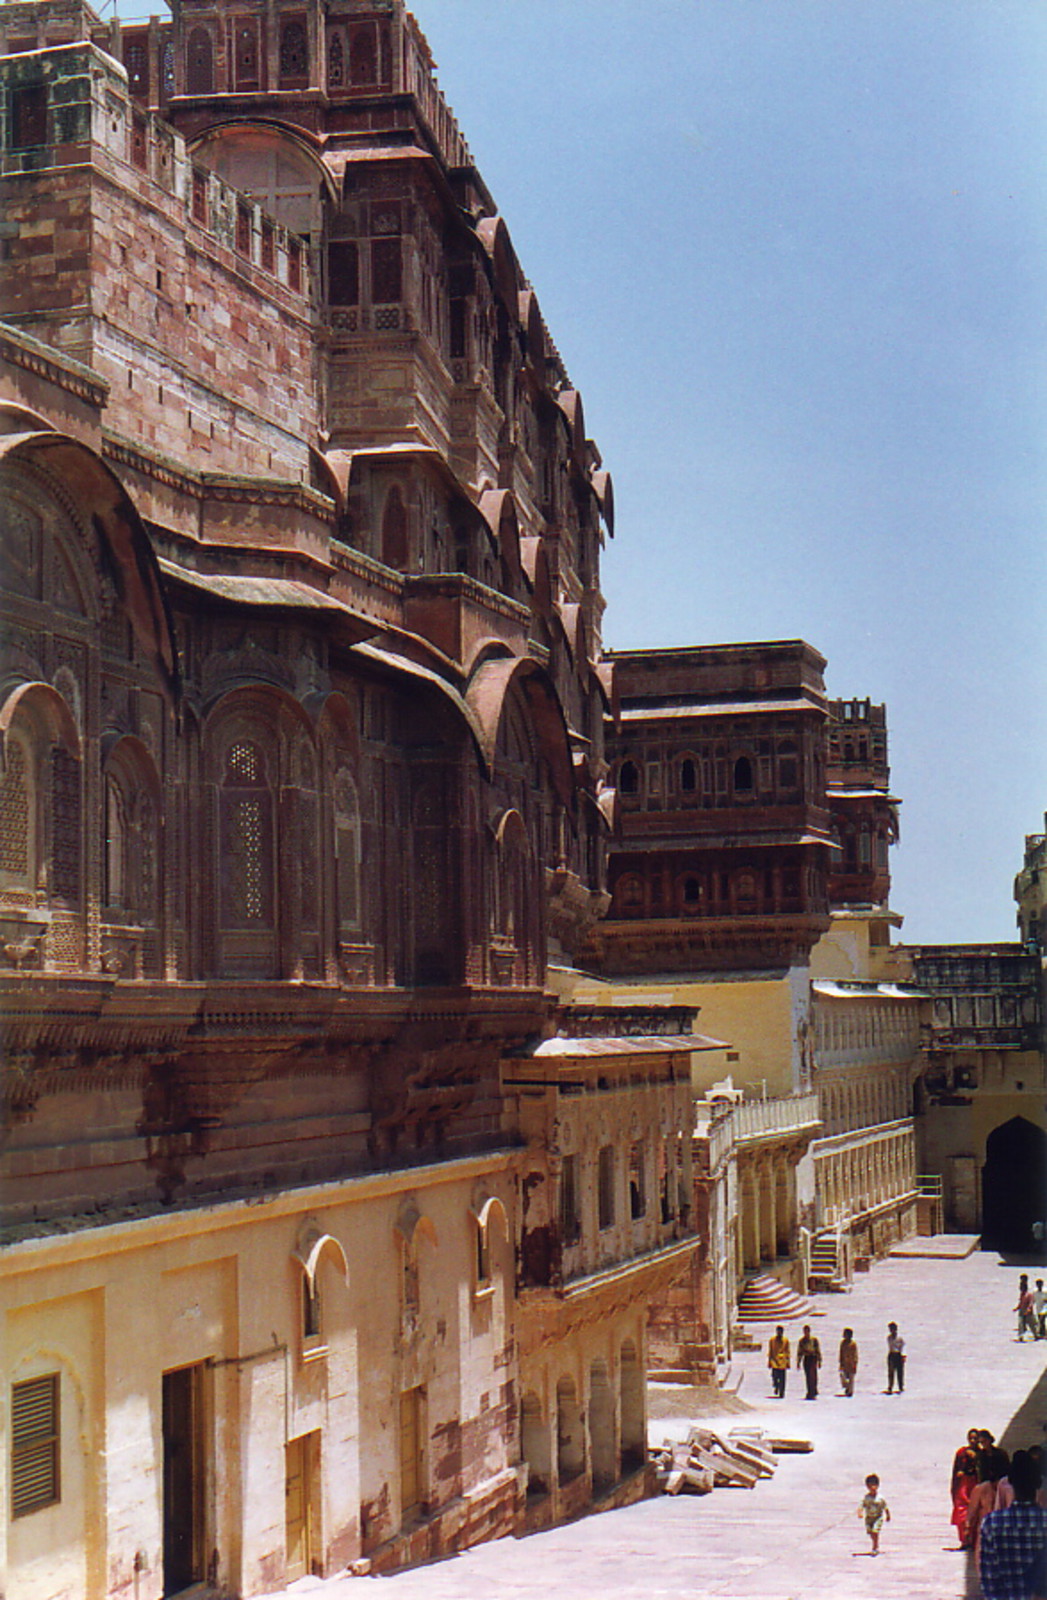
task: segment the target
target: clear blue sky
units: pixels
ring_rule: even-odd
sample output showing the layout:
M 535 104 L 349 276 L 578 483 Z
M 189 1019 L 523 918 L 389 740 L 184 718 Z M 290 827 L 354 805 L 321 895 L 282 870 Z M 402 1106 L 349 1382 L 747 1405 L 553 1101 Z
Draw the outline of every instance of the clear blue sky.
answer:
M 1042 831 L 1047 792 L 1047 12 L 1043 0 L 529 0 L 416 0 L 444 88 L 508 226 L 616 484 L 617 533 L 604 558 L 605 641 L 616 648 L 804 636 L 827 656 L 829 692 L 887 701 L 894 789 L 904 800 L 892 898 L 912 942 L 1013 939 L 1012 884 L 1027 833 Z
M 446 93 L 507 224 L 616 485 L 617 533 L 604 558 L 605 642 L 615 648 L 803 636 L 827 656 L 829 693 L 887 701 L 894 789 L 904 800 L 892 899 L 911 942 L 1011 939 L 1015 931 L 1012 885 L 1026 833 L 1043 831 L 1047 780 L 1047 3 L 1029 0 L 414 0 Z

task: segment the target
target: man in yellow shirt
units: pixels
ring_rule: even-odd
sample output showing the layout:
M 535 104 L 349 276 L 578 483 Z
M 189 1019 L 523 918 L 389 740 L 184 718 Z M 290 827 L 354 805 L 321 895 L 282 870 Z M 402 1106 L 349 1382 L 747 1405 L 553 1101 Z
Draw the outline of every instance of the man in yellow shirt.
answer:
M 784 1398 L 785 1394 L 786 1377 L 790 1366 L 790 1342 L 785 1336 L 783 1326 L 779 1325 L 768 1345 L 768 1366 L 771 1372 L 774 1397 Z

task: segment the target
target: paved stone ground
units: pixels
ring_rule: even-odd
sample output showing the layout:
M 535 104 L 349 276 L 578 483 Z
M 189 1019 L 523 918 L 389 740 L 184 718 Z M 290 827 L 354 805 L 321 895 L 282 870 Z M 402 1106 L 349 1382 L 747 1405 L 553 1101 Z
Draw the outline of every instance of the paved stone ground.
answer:
M 764 1354 L 746 1353 L 737 1360 L 745 1373 L 739 1397 L 751 1410 L 711 1403 L 699 1391 L 661 1388 L 652 1393 L 651 1441 L 684 1436 L 692 1419 L 705 1415 L 720 1433 L 733 1426 L 763 1426 L 814 1442 L 812 1454 L 780 1457 L 776 1475 L 750 1490 L 720 1489 L 707 1496 L 662 1497 L 521 1540 L 500 1540 L 433 1566 L 383 1578 L 302 1579 L 288 1593 L 316 1600 L 508 1600 L 557 1592 L 573 1600 L 717 1600 L 723 1596 L 745 1600 L 960 1600 L 980 1594 L 967 1554 L 958 1551 L 948 1519 L 951 1457 L 970 1426 L 989 1427 L 1009 1450 L 1042 1439 L 1047 1418 L 1047 1344 L 1015 1338 L 1018 1269 L 993 1254 L 977 1252 L 964 1259 L 893 1257 L 857 1278 L 852 1292 L 815 1298 L 824 1315 L 811 1320 L 827 1356 L 818 1400 L 805 1402 L 800 1374 L 791 1372 L 785 1401 L 772 1400 Z M 878 1472 L 893 1516 L 872 1559 L 857 1509 L 867 1472 Z M 906 1392 L 888 1397 L 884 1392 L 886 1322 L 898 1321 L 908 1350 Z M 853 1326 L 862 1357 L 853 1399 L 840 1396 L 833 1359 L 843 1325 Z M 788 1324 L 794 1354 L 800 1323 Z

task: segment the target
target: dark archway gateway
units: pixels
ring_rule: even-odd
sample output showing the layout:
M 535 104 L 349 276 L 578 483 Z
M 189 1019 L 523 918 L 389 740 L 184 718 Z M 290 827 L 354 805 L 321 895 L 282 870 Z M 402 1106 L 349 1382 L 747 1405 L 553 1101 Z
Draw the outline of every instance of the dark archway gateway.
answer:
M 1047 1219 L 1047 1132 L 1023 1117 L 1014 1117 L 990 1133 L 986 1146 L 986 1160 L 982 1170 L 982 1241 L 984 1247 L 1013 1253 L 1030 1252 L 1035 1248 L 1033 1225 Z

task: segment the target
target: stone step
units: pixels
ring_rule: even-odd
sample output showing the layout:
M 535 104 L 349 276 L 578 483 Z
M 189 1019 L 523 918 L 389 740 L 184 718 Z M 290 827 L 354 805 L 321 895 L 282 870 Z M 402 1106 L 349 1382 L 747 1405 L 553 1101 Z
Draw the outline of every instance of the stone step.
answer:
M 746 1284 L 738 1304 L 738 1317 L 740 1322 L 783 1322 L 822 1314 L 804 1297 L 772 1277 L 761 1276 L 749 1280 Z

